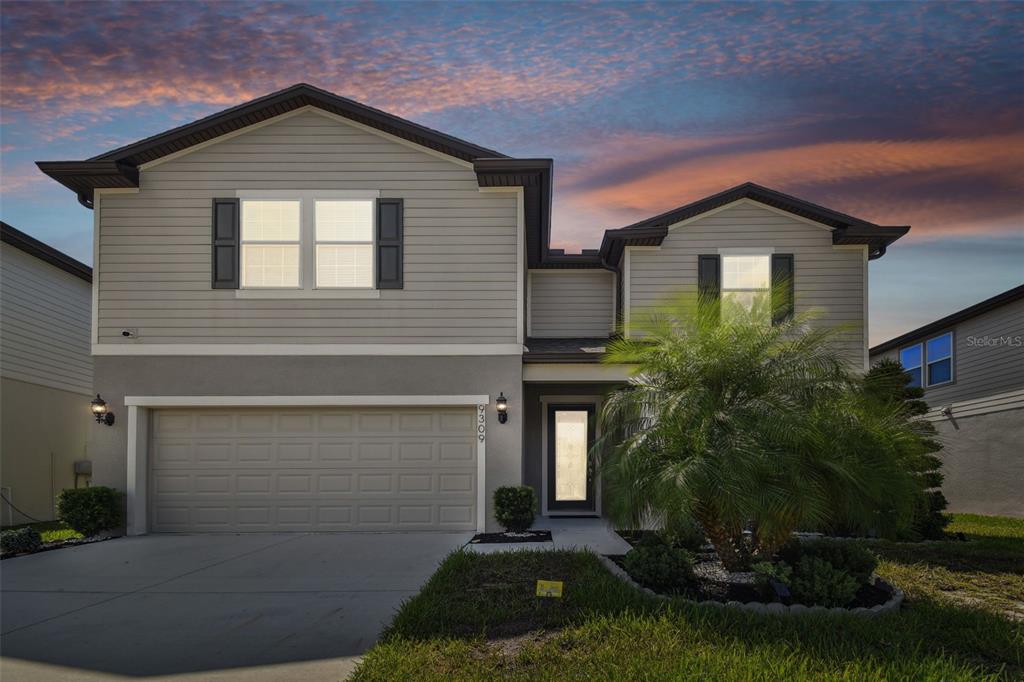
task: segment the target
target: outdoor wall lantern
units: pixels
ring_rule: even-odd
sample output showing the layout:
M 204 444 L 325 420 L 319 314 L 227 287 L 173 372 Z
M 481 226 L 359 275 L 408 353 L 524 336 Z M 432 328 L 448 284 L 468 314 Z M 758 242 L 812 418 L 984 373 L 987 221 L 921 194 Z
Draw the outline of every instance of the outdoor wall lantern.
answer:
M 115 415 L 108 411 L 107 404 L 98 393 L 96 398 L 91 401 L 91 410 L 95 417 L 97 423 L 112 426 L 115 422 Z
M 498 416 L 498 421 L 503 424 L 507 422 L 508 416 L 508 402 L 502 391 L 496 399 L 496 403 L 495 403 Z

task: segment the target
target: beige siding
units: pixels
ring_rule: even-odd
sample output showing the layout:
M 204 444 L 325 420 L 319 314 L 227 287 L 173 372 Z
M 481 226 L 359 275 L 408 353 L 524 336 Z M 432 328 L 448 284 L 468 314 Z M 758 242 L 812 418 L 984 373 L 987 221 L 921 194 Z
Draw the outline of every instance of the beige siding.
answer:
M 91 289 L 89 283 L 7 244 L 0 245 L 0 374 L 6 378 L 88 395 L 92 391 L 93 368 L 90 353 Z
M 954 380 L 951 384 L 925 389 L 925 399 L 934 408 L 984 397 L 1015 393 L 1024 388 L 1024 347 L 1018 344 L 1024 343 L 1024 300 L 1018 300 L 967 320 L 947 329 L 936 332 L 907 343 L 903 347 L 925 342 L 948 331 L 954 331 Z M 899 348 L 872 357 L 872 363 L 884 358 L 899 359 Z M 1003 401 L 995 401 L 1000 404 L 989 405 L 989 411 L 995 411 Z
M 560 338 L 605 337 L 614 329 L 614 275 L 608 270 L 537 270 L 530 272 L 530 335 L 539 338 Z
M 720 248 L 772 247 L 776 253 L 794 254 L 794 286 L 797 313 L 816 311 L 817 323 L 839 328 L 836 342 L 855 368 L 862 369 L 866 361 L 865 300 L 866 255 L 864 249 L 839 248 L 833 247 L 830 229 L 745 201 L 670 230 L 659 249 L 629 249 L 629 266 L 628 297 L 631 319 L 637 319 L 645 306 L 656 305 L 684 291 L 696 292 L 698 255 L 716 254 Z
M 516 197 L 509 193 L 480 193 L 473 170 L 337 120 L 307 111 L 142 171 L 140 193 L 105 195 L 100 202 L 99 343 L 514 343 L 516 339 Z M 405 199 L 405 289 L 381 291 L 379 299 L 238 300 L 234 291 L 210 289 L 211 199 L 254 189 L 380 190 L 382 196 Z M 121 328 L 138 328 L 138 340 L 122 339 Z

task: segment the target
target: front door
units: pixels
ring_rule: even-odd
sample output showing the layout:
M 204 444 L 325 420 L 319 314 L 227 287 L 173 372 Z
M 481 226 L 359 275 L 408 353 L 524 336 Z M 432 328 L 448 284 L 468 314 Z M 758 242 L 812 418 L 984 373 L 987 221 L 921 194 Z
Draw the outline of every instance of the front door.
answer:
M 594 473 L 590 453 L 596 433 L 595 421 L 595 404 L 553 404 L 548 406 L 547 487 L 547 511 L 588 514 L 596 511 Z

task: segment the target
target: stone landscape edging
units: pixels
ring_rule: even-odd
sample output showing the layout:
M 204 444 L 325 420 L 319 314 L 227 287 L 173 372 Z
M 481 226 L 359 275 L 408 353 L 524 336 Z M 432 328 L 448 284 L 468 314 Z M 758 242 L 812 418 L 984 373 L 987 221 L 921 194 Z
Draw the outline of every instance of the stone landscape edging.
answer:
M 698 601 L 681 597 L 674 597 L 701 606 L 709 606 L 753 613 L 785 615 L 820 614 L 846 614 L 862 617 L 874 617 L 899 610 L 904 599 L 904 592 L 876 575 L 875 584 L 891 594 L 885 603 L 868 608 L 858 607 L 851 609 L 842 607 L 808 606 L 800 604 L 786 605 L 776 602 L 769 603 L 753 602 L 744 603 L 736 601 L 723 602 L 711 600 Z M 639 584 L 620 566 L 604 555 L 598 555 L 603 565 L 614 575 L 628 584 L 658 599 L 667 600 L 675 598 L 667 595 L 660 594 Z

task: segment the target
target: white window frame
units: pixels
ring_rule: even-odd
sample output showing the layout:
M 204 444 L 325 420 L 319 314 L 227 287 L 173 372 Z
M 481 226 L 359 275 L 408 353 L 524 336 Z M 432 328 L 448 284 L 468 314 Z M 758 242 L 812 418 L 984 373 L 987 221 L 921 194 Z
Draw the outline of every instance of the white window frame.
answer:
M 371 286 L 364 288 L 317 288 L 316 283 L 316 255 L 315 204 L 317 200 L 335 201 L 354 200 L 373 201 L 381 196 L 379 190 L 238 190 L 235 194 L 241 201 L 300 201 L 300 286 L 296 288 L 243 287 L 235 290 L 236 298 L 276 299 L 295 298 L 379 298 L 380 292 L 376 287 L 376 211 L 372 212 L 374 223 L 371 229 L 372 240 L 370 244 L 374 254 L 372 259 Z M 328 244 L 340 244 L 344 242 L 322 242 Z M 261 244 L 271 244 L 274 242 L 257 242 Z
M 303 232 L 302 227 L 304 216 L 304 206 L 301 200 L 285 198 L 256 198 L 242 199 L 239 216 L 240 223 L 239 228 L 239 276 L 239 288 L 254 291 L 293 291 L 302 289 L 305 272 L 303 253 Z M 250 286 L 245 284 L 245 249 L 247 245 L 260 246 L 297 246 L 299 250 L 298 279 L 298 286 L 293 287 L 273 286 Z M 265 201 L 290 202 L 299 201 L 299 233 L 297 241 L 274 240 L 252 240 L 248 241 L 244 239 L 244 223 L 245 209 L 244 205 L 246 201 L 254 202 Z
M 718 252 L 720 261 L 719 266 L 719 300 L 724 302 L 726 292 L 749 292 L 758 293 L 763 292 L 770 296 L 772 289 L 772 256 L 774 252 L 774 247 L 764 247 L 738 248 L 719 248 Z M 726 288 L 725 283 L 725 258 L 738 257 L 762 257 L 768 259 L 768 286 L 764 289 L 750 289 Z
M 312 237 L 312 288 L 317 290 L 336 291 L 367 291 L 376 289 L 376 249 L 377 235 L 376 212 L 371 200 L 355 198 L 341 199 L 337 198 L 315 197 L 309 202 L 313 214 L 311 231 Z M 319 245 L 332 246 L 342 246 L 349 245 L 364 246 L 369 245 L 371 249 L 370 285 L 366 287 L 322 287 L 318 285 L 317 249 Z M 320 201 L 371 201 L 371 214 L 370 237 L 369 241 L 359 241 L 345 240 L 341 241 L 317 239 L 316 228 L 316 204 Z

